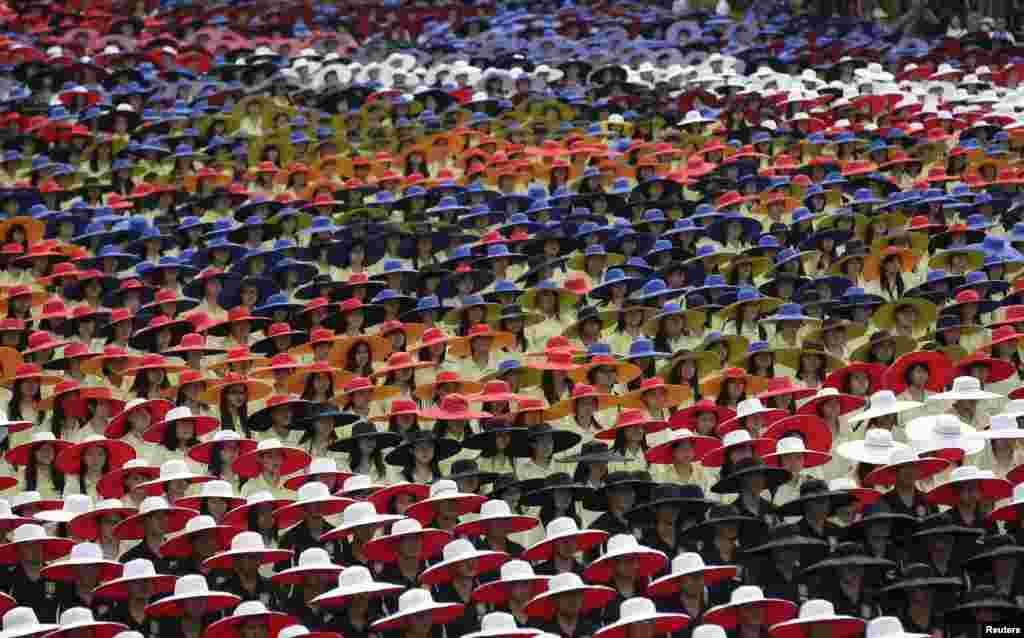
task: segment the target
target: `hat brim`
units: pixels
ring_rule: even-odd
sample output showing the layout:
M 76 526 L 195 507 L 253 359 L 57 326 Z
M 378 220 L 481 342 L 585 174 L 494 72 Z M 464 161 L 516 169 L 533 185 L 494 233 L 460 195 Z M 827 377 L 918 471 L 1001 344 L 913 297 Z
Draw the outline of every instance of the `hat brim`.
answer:
M 964 480 L 951 480 L 936 487 L 927 493 L 927 499 L 929 503 L 937 505 L 946 505 L 954 508 L 959 501 L 958 487 L 969 482 L 975 482 L 979 490 L 979 499 L 993 502 L 1001 499 L 1008 498 L 1012 495 L 1012 486 L 1008 481 L 994 478 L 975 478 Z
M 555 597 L 569 593 L 583 593 L 583 599 L 581 613 L 585 613 L 595 609 L 603 608 L 617 598 L 617 593 L 613 588 L 596 585 L 584 585 L 564 590 L 550 590 L 540 593 L 528 602 L 525 609 L 528 616 L 547 620 L 553 617 L 556 611 Z
M 44 560 L 51 561 L 59 559 L 69 554 L 75 543 L 71 539 L 50 537 L 9 542 L 0 546 L 0 564 L 14 564 L 20 561 L 20 549 L 35 544 L 42 545 Z
M 398 560 L 397 547 L 401 540 L 409 536 L 416 535 L 420 536 L 421 547 L 418 560 L 429 560 L 442 551 L 444 546 L 453 539 L 452 534 L 446 531 L 432 528 L 425 528 L 419 531 L 381 536 L 371 540 L 366 544 L 365 551 L 368 559 L 392 564 Z
M 764 475 L 769 490 L 774 490 L 790 479 L 791 474 L 787 470 L 766 465 L 758 465 L 738 470 L 727 476 L 722 478 L 710 488 L 714 494 L 738 494 L 742 488 L 742 479 L 757 474 Z
M 894 485 L 896 481 L 896 475 L 902 469 L 910 467 L 915 468 L 916 481 L 924 481 L 950 467 L 950 461 L 934 457 L 924 457 L 920 458 L 888 465 L 875 469 L 865 476 L 863 483 L 865 487 L 872 487 L 878 485 Z
M 489 499 L 485 496 L 476 494 L 458 494 L 456 495 L 446 495 L 430 498 L 414 503 L 406 510 L 405 515 L 419 521 L 423 527 L 431 523 L 436 515 L 434 505 L 442 501 L 454 504 L 455 509 L 454 513 L 458 516 L 478 512 L 483 503 Z
M 711 586 L 728 579 L 735 578 L 739 572 L 738 567 L 729 565 L 706 565 L 702 568 L 691 572 L 670 574 L 651 581 L 646 590 L 648 596 L 661 598 L 668 597 L 681 591 L 683 579 L 696 574 L 702 574 L 706 586 Z
M 361 586 L 341 587 L 333 588 L 311 600 L 311 604 L 323 608 L 337 608 L 342 607 L 356 596 L 363 596 L 374 599 L 402 592 L 405 588 L 399 585 L 377 582 Z
M 259 444 L 255 440 L 243 438 L 227 440 L 220 441 L 213 440 L 202 442 L 189 449 L 188 456 L 195 461 L 207 465 L 211 464 L 213 452 L 217 447 L 229 443 L 233 443 L 237 445 L 239 455 L 245 454 L 255 450 Z
M 260 473 L 262 465 L 259 459 L 267 453 L 278 452 L 284 455 L 280 470 L 281 476 L 286 476 L 300 471 L 307 467 L 312 460 L 309 454 L 299 448 L 281 447 L 261 450 L 257 448 L 251 452 L 238 456 L 233 465 L 234 470 L 240 477 L 251 478 Z
M 166 515 L 165 533 L 174 533 L 182 530 L 190 519 L 198 515 L 197 511 L 173 506 L 149 512 L 140 513 L 123 520 L 114 527 L 114 537 L 123 540 L 143 539 L 144 533 L 143 521 L 150 515 L 158 512 Z
M 82 469 L 82 457 L 86 449 L 97 447 L 104 449 L 106 453 L 109 466 L 113 468 L 118 468 L 128 461 L 136 457 L 136 451 L 131 445 L 119 440 L 106 439 L 98 441 L 84 441 L 61 450 L 55 460 L 55 465 L 60 472 L 67 474 L 79 474 Z
M 122 601 L 127 600 L 129 595 L 129 586 L 138 583 L 148 583 L 152 595 L 157 596 L 173 592 L 176 580 L 174 575 L 156 574 L 138 577 L 122 577 L 111 580 L 100 585 L 94 590 L 94 595 L 100 598 Z
M 202 566 L 208 569 L 232 569 L 233 561 L 243 558 L 256 560 L 261 564 L 272 564 L 283 561 L 290 560 L 294 554 L 291 550 L 268 549 L 230 550 L 218 553 L 203 561 Z
M 774 625 L 769 630 L 770 638 L 810 638 L 812 627 L 818 629 L 824 629 L 823 635 L 827 635 L 833 638 L 853 638 L 863 633 L 866 623 L 863 619 L 847 616 L 834 615 L 830 617 L 807 618 L 803 620 L 799 618 Z
M 608 541 L 609 534 L 601 530 L 586 529 L 551 537 L 547 537 L 526 549 L 521 556 L 522 560 L 535 561 L 545 561 L 551 559 L 555 543 L 571 539 L 575 540 L 577 551 L 584 553 Z
M 728 603 L 711 608 L 704 615 L 703 622 L 707 624 L 716 624 L 726 629 L 732 629 L 738 625 L 738 608 L 746 606 L 756 606 L 761 608 L 763 615 L 763 625 L 769 627 L 793 618 L 797 613 L 797 605 L 787 600 L 771 598 L 765 598 L 760 600 L 740 603 Z
M 481 574 L 493 572 L 510 559 L 509 555 L 503 552 L 475 550 L 469 555 L 460 557 L 450 560 L 442 560 L 429 567 L 420 574 L 419 581 L 423 584 L 431 586 L 450 582 L 452 575 L 451 568 L 457 564 L 471 560 L 476 562 L 477 567 L 476 571 Z
M 583 577 L 588 582 L 604 583 L 611 581 L 614 571 L 614 560 L 635 559 L 639 562 L 639 573 L 644 578 L 649 578 L 662 571 L 668 563 L 668 559 L 663 552 L 647 548 L 639 548 L 628 552 L 617 554 L 605 554 L 589 564 L 584 571 Z

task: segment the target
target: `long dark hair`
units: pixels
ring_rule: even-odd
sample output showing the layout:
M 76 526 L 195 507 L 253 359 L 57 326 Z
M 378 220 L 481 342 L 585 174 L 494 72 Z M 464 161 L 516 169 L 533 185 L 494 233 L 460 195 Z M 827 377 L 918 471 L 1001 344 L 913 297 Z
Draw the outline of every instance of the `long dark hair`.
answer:
M 135 375 L 130 391 L 139 398 L 149 399 L 149 391 L 151 390 L 146 371 L 140 371 L 140 374 Z M 171 387 L 168 376 L 165 371 L 163 380 L 160 385 L 160 389 L 167 389 Z
M 383 458 L 383 454 L 380 447 L 375 445 L 373 452 L 369 455 L 369 463 L 379 476 L 386 476 L 386 467 Z M 363 464 L 363 454 L 360 448 L 358 440 L 355 440 L 349 453 L 349 458 L 350 468 L 354 471 Z
M 36 449 L 34 449 L 29 453 L 28 461 L 25 467 L 25 483 L 27 491 L 34 491 L 38 489 L 38 469 L 35 456 Z M 65 485 L 65 475 L 57 470 L 56 464 L 52 463 L 49 468 L 49 473 L 51 481 L 54 486 L 59 493 L 63 493 Z
M 240 429 L 244 438 L 251 438 L 251 432 L 248 426 L 248 419 L 247 402 L 243 403 L 238 410 L 239 421 L 236 428 L 235 420 L 228 407 L 226 391 L 221 394 L 219 406 L 220 410 L 220 417 L 223 429 L 227 429 L 235 431 Z
M 551 370 L 544 370 L 542 374 L 541 383 L 541 388 L 546 399 L 549 404 L 553 405 L 562 399 L 557 395 L 554 382 L 554 377 Z M 571 378 L 567 376 L 565 382 L 567 388 L 570 395 L 574 386 L 574 383 Z
M 304 400 L 310 401 L 313 400 L 315 390 L 314 389 L 314 382 L 317 374 L 327 374 L 330 381 L 328 392 L 328 397 L 333 397 L 335 392 L 334 381 L 333 375 L 329 373 L 315 373 L 307 375 L 301 397 Z
M 373 372 L 373 362 L 372 349 L 367 341 L 363 340 L 359 340 L 350 348 L 346 356 L 345 369 L 360 376 L 370 377 Z M 361 346 L 366 347 L 369 352 L 369 356 L 366 364 L 360 369 L 356 369 L 356 350 Z
M 19 380 L 14 383 L 12 390 L 12 397 L 8 407 L 9 413 L 9 417 L 13 420 L 25 420 L 21 410 L 21 404 L 25 397 L 22 388 L 24 380 Z M 37 389 L 32 398 L 35 403 L 41 402 L 41 385 Z
M 85 468 L 84 459 L 81 464 L 77 479 L 80 493 L 83 494 L 88 495 L 87 487 L 85 481 L 86 468 Z M 106 476 L 111 470 L 109 455 L 108 453 L 105 457 L 104 463 L 101 472 L 101 476 Z
M 165 425 L 161 439 L 161 444 L 167 449 L 171 451 L 176 451 L 179 449 L 187 449 L 199 443 L 199 441 L 194 431 L 191 439 L 184 444 L 182 448 L 179 448 L 179 442 L 176 433 L 176 425 L 172 423 Z

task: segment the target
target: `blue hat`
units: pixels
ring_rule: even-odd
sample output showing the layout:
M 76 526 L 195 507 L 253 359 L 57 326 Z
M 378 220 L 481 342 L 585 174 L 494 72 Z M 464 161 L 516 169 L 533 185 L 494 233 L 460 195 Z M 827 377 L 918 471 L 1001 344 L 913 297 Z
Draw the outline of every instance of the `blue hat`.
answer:
M 671 353 L 656 351 L 652 340 L 645 338 L 641 338 L 634 341 L 630 346 L 629 353 L 623 356 L 623 359 L 628 361 L 643 358 L 668 358 L 672 356 Z

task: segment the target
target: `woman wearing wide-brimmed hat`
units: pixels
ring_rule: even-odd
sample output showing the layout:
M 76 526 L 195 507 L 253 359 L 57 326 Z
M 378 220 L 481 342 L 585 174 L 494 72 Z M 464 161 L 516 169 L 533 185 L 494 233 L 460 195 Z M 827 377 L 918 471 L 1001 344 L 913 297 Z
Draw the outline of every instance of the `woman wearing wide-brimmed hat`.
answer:
M 347 632 L 339 635 L 359 635 L 363 632 L 369 632 L 373 618 L 384 615 L 383 604 L 385 600 L 400 593 L 404 588 L 382 574 L 380 581 L 375 580 L 370 570 L 361 565 L 343 567 L 337 575 L 336 584 L 314 598 L 308 606 L 313 607 L 322 618 L 329 614 L 334 619 L 326 625 L 340 632 Z
M 98 498 L 97 485 L 104 475 L 119 468 L 136 456 L 135 450 L 128 444 L 122 441 L 108 439 L 99 435 L 90 435 L 60 452 L 55 459 L 56 468 L 66 475 L 64 494 L 86 494 L 93 498 Z
M 581 636 L 592 635 L 600 627 L 599 616 L 602 609 L 614 599 L 615 592 L 611 587 L 585 584 L 576 573 L 561 573 L 552 577 L 548 582 L 547 590 L 536 595 L 526 606 L 526 612 L 533 620 L 533 624 L 555 635 L 570 636 Z

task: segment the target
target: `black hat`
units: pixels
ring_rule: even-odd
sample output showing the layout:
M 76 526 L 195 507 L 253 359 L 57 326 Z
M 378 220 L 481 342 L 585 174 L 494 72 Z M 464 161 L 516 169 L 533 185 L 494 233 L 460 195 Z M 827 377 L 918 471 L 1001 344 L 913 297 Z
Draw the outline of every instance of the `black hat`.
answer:
M 921 521 L 918 530 L 913 535 L 914 538 L 923 538 L 933 536 L 976 537 L 980 536 L 984 534 L 984 530 L 977 528 L 972 528 L 957 524 L 947 513 L 941 513 L 927 517 Z
M 908 590 L 915 589 L 946 589 L 963 588 L 964 582 L 958 577 L 940 577 L 932 566 L 922 563 L 913 563 L 904 567 L 899 579 L 894 583 L 882 589 L 882 593 L 903 593 Z
M 911 515 L 892 512 L 889 506 L 884 501 L 880 501 L 864 508 L 846 529 L 848 539 L 853 540 L 863 535 L 868 525 L 878 523 L 889 523 L 891 527 L 890 538 L 901 538 L 908 535 L 918 523 L 918 519 Z
M 249 415 L 247 422 L 248 428 L 253 431 L 262 432 L 270 430 L 272 423 L 271 415 L 277 407 L 286 406 L 293 412 L 288 427 L 293 430 L 307 430 L 305 422 L 318 411 L 319 405 L 314 402 L 298 398 L 294 396 L 285 402 L 267 406 Z
M 295 420 L 290 426 L 293 429 L 298 429 L 305 430 L 314 427 L 318 419 L 327 418 L 334 420 L 334 427 L 337 428 L 348 426 L 356 423 L 363 419 L 360 415 L 350 412 L 344 411 L 332 406 L 325 406 L 325 409 L 313 412 L 304 418 Z
M 482 430 L 467 437 L 462 442 L 463 449 L 482 450 L 492 448 L 495 437 L 498 433 L 509 433 L 512 438 L 508 450 L 511 456 L 528 456 L 528 454 L 520 454 L 527 448 L 524 444 L 528 428 L 520 426 L 514 426 L 508 421 L 501 419 L 487 419 L 482 421 Z
M 681 485 L 673 483 L 663 483 L 654 486 L 650 494 L 649 500 L 635 507 L 627 512 L 626 516 L 630 521 L 639 523 L 653 522 L 654 514 L 657 508 L 664 506 L 672 506 L 680 509 L 680 518 L 702 518 L 713 503 L 705 498 L 703 490 L 700 486 L 692 484 Z
M 546 423 L 529 426 L 524 438 L 519 441 L 514 441 L 510 451 L 513 456 L 524 457 L 530 457 L 530 442 L 542 436 L 551 435 L 553 442 L 553 455 L 573 448 L 583 438 L 579 434 L 566 430 L 557 429 Z
M 461 459 L 455 461 L 451 467 L 451 473 L 444 478 L 454 480 L 476 478 L 483 484 L 493 482 L 499 475 L 494 472 L 481 471 L 476 461 L 471 459 Z
M 745 458 L 735 464 L 731 473 L 721 477 L 719 481 L 711 487 L 711 491 L 717 494 L 737 494 L 741 492 L 741 480 L 745 477 L 760 474 L 765 478 L 768 490 L 773 491 L 786 482 L 791 479 L 791 473 L 784 469 L 765 465 L 762 460 L 754 458 Z
M 966 596 L 963 603 L 947 611 L 944 617 L 944 622 L 948 625 L 954 625 L 975 624 L 974 611 L 982 609 L 996 611 L 998 620 L 1002 622 L 1019 617 L 1022 610 L 1016 605 L 999 594 L 997 590 L 991 585 L 984 584 L 975 586 Z
M 579 454 L 563 457 L 556 460 L 561 463 L 619 463 L 627 461 L 625 457 L 611 450 L 606 442 L 596 440 L 583 443 Z
M 404 467 L 413 464 L 413 450 L 416 445 L 422 443 L 432 443 L 435 447 L 435 460 L 439 461 L 453 456 L 461 450 L 461 445 L 452 438 L 439 437 L 428 431 L 406 433 L 406 440 L 389 452 L 385 458 L 385 462 L 390 465 Z
M 861 543 L 853 542 L 844 542 L 837 545 L 829 557 L 808 567 L 803 571 L 808 572 L 835 569 L 846 567 L 856 567 L 890 569 L 896 567 L 896 563 L 889 560 L 868 555 Z
M 826 482 L 819 479 L 810 479 L 800 484 L 800 496 L 778 507 L 775 513 L 781 517 L 794 516 L 804 516 L 803 505 L 811 501 L 825 499 L 829 501 L 829 517 L 839 509 L 851 504 L 856 500 L 851 494 L 841 491 L 830 491 Z
M 985 537 L 981 552 L 969 558 L 964 562 L 964 566 L 969 569 L 989 569 L 991 561 L 1003 558 L 1012 558 L 1019 559 L 1024 558 L 1024 547 L 1017 544 L 1012 536 L 1005 534 L 995 534 Z
M 737 525 L 740 529 L 740 538 L 747 536 L 744 531 L 761 533 L 767 525 L 759 518 L 743 514 L 733 505 L 714 504 L 708 510 L 703 521 L 687 529 L 688 533 L 699 535 L 703 534 L 710 535 L 717 527 L 727 525 Z
M 545 486 L 546 479 L 540 478 L 517 480 L 513 474 L 501 474 L 496 477 L 493 482 L 490 494 L 491 498 L 504 498 L 505 493 L 511 490 L 519 490 L 521 497 L 537 490 Z
M 763 535 L 764 543 L 741 551 L 747 555 L 767 552 L 775 550 L 793 549 L 800 550 L 806 548 L 827 547 L 828 543 L 823 540 L 801 535 L 798 528 L 794 525 L 782 525 L 769 530 L 767 534 Z
M 403 437 L 396 433 L 378 431 L 376 425 L 367 421 L 360 421 L 353 426 L 351 434 L 345 438 L 335 442 L 329 446 L 329 451 L 351 453 L 357 448 L 359 440 L 366 439 L 376 439 L 377 449 L 390 448 L 400 445 L 403 441 Z
M 610 490 L 617 488 L 632 488 L 635 493 L 635 503 L 640 503 L 648 501 L 650 492 L 654 485 L 648 472 L 640 471 L 634 472 L 622 471 L 613 471 L 608 474 L 603 485 L 592 493 L 584 502 L 584 507 L 592 511 L 608 511 L 608 494 Z
M 569 474 L 562 472 L 558 472 L 550 475 L 544 480 L 543 485 L 534 490 L 524 494 L 521 500 L 522 505 L 542 507 L 547 504 L 553 493 L 558 490 L 566 490 L 571 492 L 576 500 L 583 499 L 592 494 L 593 490 L 587 486 L 575 482 Z

